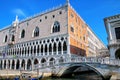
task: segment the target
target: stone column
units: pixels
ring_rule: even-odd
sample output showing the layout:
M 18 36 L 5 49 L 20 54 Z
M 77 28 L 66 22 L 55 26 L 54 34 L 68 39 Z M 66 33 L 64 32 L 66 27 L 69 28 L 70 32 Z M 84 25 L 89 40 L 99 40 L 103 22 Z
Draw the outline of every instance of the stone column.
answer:
M 39 45 L 39 56 L 41 56 L 41 45 Z
M 43 57 L 45 54 L 45 44 L 43 44 Z
M 111 59 L 115 59 L 115 50 L 117 50 L 113 47 L 111 47 L 110 50 L 110 57 Z
M 70 54 L 70 38 L 68 37 L 66 41 L 67 49 L 67 54 L 71 55 Z
M 56 41 L 56 55 L 58 55 L 58 43 Z
M 21 66 L 22 60 L 18 60 L 20 61 L 19 66 L 20 71 L 21 70 Z
M 2 69 L 4 69 L 4 61 L 3 59 L 2 65 Z
M 10 69 L 12 69 L 12 60 L 10 60 Z
M 52 56 L 53 54 L 53 42 L 52 44 Z
M 49 55 L 49 44 L 47 44 L 47 50 L 46 54 Z
M 16 62 L 15 60 L 14 69 L 15 71 L 16 69 Z
M 51 65 L 48 63 L 50 63 L 48 58 L 46 61 L 47 62 L 46 66 L 47 66 Z
M 27 60 L 25 60 L 25 64 L 22 66 L 26 69 L 24 70 L 27 70 Z
M 63 42 L 61 42 L 61 52 L 63 56 Z
M 8 60 L 6 60 L 6 69 L 8 69 Z
M 31 46 L 29 46 L 29 56 L 31 56 Z
M 22 48 L 20 49 L 21 51 L 20 50 L 21 54 L 20 52 L 21 56 L 22 58 Z
M 110 40 L 112 40 L 112 35 L 110 23 L 108 23 L 108 27 L 109 31 Z
M 34 60 L 32 58 L 31 62 L 32 72 L 34 69 Z
M 24 55 L 28 57 L 28 47 L 26 47 L 26 55 Z
M 37 50 L 38 46 L 36 46 L 36 57 L 38 53 L 37 54 Z

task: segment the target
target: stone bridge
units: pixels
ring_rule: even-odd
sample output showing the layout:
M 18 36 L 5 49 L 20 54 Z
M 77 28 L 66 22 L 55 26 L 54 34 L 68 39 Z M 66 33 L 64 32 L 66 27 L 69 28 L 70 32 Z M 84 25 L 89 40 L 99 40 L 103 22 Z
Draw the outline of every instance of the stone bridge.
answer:
M 55 75 L 59 77 L 62 77 L 68 75 L 72 75 L 72 73 L 79 71 L 79 72 L 92 71 L 96 73 L 98 75 L 103 79 L 105 79 L 109 77 L 113 74 L 116 73 L 120 73 L 120 62 L 119 60 L 115 60 L 107 58 L 93 58 L 77 57 L 72 57 L 72 58 L 61 60 L 61 61 L 59 60 L 47 63 L 35 65 L 34 67 L 36 68 L 34 70 L 38 69 L 39 70 L 42 72 L 48 71 L 46 72 L 51 72 Z

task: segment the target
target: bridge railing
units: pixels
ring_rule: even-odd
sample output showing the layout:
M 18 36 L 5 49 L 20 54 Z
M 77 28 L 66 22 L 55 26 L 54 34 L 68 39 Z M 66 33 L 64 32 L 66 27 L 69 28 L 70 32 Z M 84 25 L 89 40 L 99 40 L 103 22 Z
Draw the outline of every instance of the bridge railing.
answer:
M 68 58 L 64 58 L 61 62 L 60 59 L 53 61 L 43 63 L 35 65 L 35 68 L 39 68 L 52 67 L 56 65 L 58 65 L 62 63 L 96 63 L 103 64 L 112 65 L 117 66 L 115 65 L 120 66 L 120 60 L 112 59 L 107 58 L 103 58 L 89 57 L 72 57 Z

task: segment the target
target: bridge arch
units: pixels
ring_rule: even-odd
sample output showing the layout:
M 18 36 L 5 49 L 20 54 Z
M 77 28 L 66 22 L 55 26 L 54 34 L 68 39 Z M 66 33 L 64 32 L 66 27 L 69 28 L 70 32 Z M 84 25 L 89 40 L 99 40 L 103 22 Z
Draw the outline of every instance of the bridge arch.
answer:
M 94 67 L 87 64 L 82 63 L 84 64 L 80 63 L 76 63 L 72 64 L 72 63 L 68 65 L 67 63 L 67 66 L 61 69 L 57 74 L 57 76 L 62 77 L 66 77 L 68 74 L 68 76 L 73 74 L 71 73 L 74 73 L 77 69 L 81 67 L 82 69 L 81 70 L 83 71 L 83 67 L 86 71 L 87 69 L 90 70 L 94 72 L 103 79 L 105 79 L 105 78 L 99 70 L 98 70 Z
M 120 59 L 120 48 L 118 49 L 117 49 L 115 53 L 115 57 L 116 59 Z

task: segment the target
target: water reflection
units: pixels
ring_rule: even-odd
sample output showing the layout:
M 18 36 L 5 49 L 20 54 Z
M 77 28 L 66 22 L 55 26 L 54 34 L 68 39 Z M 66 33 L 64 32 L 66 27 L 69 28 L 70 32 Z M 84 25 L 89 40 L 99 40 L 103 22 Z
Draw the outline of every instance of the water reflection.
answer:
M 102 80 L 101 76 L 98 75 L 94 72 L 88 72 L 84 73 L 75 73 L 67 76 L 70 76 L 66 78 L 52 78 L 42 79 L 45 80 Z

